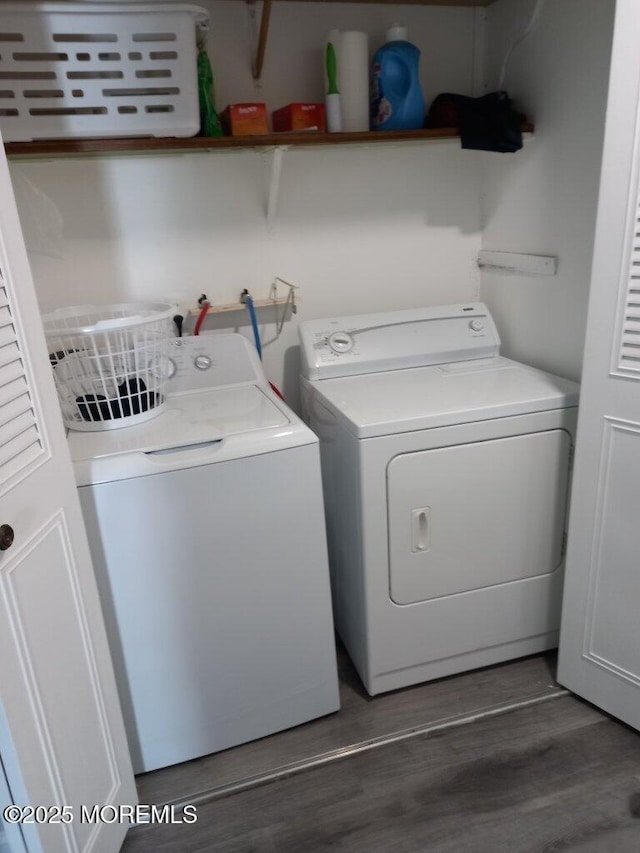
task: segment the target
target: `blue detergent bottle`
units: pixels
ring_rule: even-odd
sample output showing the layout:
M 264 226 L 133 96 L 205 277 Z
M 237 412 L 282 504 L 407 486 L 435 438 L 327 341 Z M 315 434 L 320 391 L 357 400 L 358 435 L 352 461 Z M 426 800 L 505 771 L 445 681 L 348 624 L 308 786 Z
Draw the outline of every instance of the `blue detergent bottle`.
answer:
M 419 79 L 419 49 L 408 41 L 407 28 L 394 24 L 387 32 L 387 41 L 374 55 L 371 66 L 370 81 L 370 130 L 408 130 L 422 128 L 427 113 Z

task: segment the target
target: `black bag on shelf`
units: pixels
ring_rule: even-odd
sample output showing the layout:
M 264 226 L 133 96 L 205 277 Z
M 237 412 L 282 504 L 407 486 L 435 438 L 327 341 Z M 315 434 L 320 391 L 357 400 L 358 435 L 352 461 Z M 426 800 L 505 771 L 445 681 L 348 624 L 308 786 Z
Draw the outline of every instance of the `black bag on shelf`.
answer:
M 426 128 L 455 127 L 460 130 L 461 148 L 499 152 L 514 152 L 522 148 L 522 125 L 523 117 L 514 111 L 507 93 L 502 90 L 477 98 L 447 93 L 439 94 L 431 105 L 425 123 Z

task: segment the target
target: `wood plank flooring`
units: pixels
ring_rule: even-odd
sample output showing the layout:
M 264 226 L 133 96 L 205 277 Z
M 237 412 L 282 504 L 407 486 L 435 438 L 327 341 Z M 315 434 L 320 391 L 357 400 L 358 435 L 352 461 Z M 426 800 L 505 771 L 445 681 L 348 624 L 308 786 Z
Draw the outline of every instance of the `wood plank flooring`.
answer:
M 140 802 L 150 804 L 171 802 L 214 788 L 221 787 L 298 762 L 310 760 L 375 738 L 456 719 L 525 701 L 548 697 L 560 690 L 554 680 L 555 653 L 535 656 L 419 685 L 372 698 L 367 695 L 345 651 L 338 647 L 341 707 L 339 712 L 284 732 L 216 754 L 136 777 Z
M 137 828 L 129 833 L 123 853 L 202 853 L 320 853 L 324 851 L 351 853 L 538 853 L 637 853 L 640 849 L 640 735 L 571 696 L 566 696 L 465 725 L 392 743 L 275 783 L 198 805 L 198 822 L 193 825 L 161 825 Z

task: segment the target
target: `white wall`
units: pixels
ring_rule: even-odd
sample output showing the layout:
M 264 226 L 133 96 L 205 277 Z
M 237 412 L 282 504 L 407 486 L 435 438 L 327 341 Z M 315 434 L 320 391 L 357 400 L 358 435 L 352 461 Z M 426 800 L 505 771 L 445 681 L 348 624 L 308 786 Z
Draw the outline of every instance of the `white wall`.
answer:
M 169 156 L 138 156 L 12 163 L 12 171 L 41 309 L 82 302 L 167 297 L 192 306 L 202 291 L 219 304 L 233 302 L 245 286 L 258 298 L 266 296 L 275 275 L 300 285 L 299 319 L 477 299 L 479 278 L 475 260 L 481 242 L 477 155 L 451 142 L 293 149 L 285 154 L 275 233 L 267 232 L 265 215 L 270 155 L 249 150 Z M 466 8 L 364 6 L 359 4 L 275 3 L 262 89 L 256 90 L 249 71 L 249 33 L 246 5 L 219 0 L 211 4 L 211 52 L 219 107 L 231 101 L 266 100 L 270 110 L 291 101 L 322 98 L 322 43 L 330 27 L 369 29 L 371 49 L 383 41 L 385 28 L 394 21 L 408 22 L 411 37 L 423 50 L 422 68 L 428 100 L 443 89 L 473 92 L 474 11 Z M 297 323 L 286 323 L 281 338 L 265 347 L 265 364 L 270 378 L 281 385 L 294 406 L 297 400 Z M 262 329 L 266 341 L 273 339 L 274 324 Z
M 408 26 L 410 40 L 422 50 L 420 67 L 422 87 L 429 103 L 440 91 L 457 91 L 472 95 L 471 77 L 474 54 L 474 11 L 469 8 L 385 4 L 275 2 L 272 7 L 266 56 L 261 81 L 256 84 L 251 77 L 251 27 L 247 4 L 220 0 L 197 1 L 210 12 L 209 52 L 214 74 L 216 103 L 222 110 L 229 102 L 266 101 L 269 112 L 290 102 L 307 100 L 321 101 L 324 95 L 324 46 L 326 34 L 333 28 L 362 30 L 368 33 L 371 54 L 384 42 L 386 30 L 395 21 Z
M 535 137 L 518 155 L 482 155 L 484 172 L 482 248 L 559 256 L 558 275 L 550 279 L 482 272 L 481 295 L 493 311 L 506 354 L 578 380 L 580 376 L 592 255 L 615 0 L 547 0 L 537 28 L 513 53 L 504 86 L 520 108 L 535 120 Z M 496 87 L 501 63 L 509 44 L 523 29 L 536 0 L 501 0 L 487 9 L 488 88 Z
M 266 371 L 297 406 L 297 320 L 308 318 L 470 300 L 482 295 L 494 312 L 507 354 L 571 377 L 579 378 L 591 258 L 614 0 L 548 0 L 537 30 L 514 53 L 505 84 L 518 105 L 536 121 L 536 137 L 514 156 L 460 151 L 458 142 L 294 149 L 285 154 L 275 232 L 269 233 L 265 220 L 270 154 L 252 151 L 121 157 L 12 163 L 12 171 L 42 310 L 80 302 L 169 297 L 187 308 L 203 291 L 217 303 L 234 302 L 245 286 L 258 298 L 266 296 L 276 275 L 300 285 L 300 312 L 274 341 L 275 324 L 263 326 Z M 479 41 L 474 35 L 475 10 L 464 8 L 315 3 L 275 3 L 263 80 L 258 88 L 250 76 L 250 28 L 246 4 L 215 0 L 208 5 L 211 15 L 210 47 L 219 108 L 231 101 L 266 100 L 270 111 L 290 101 L 322 98 L 322 43 L 330 27 L 368 29 L 372 52 L 393 20 L 407 23 L 422 53 L 421 69 L 427 101 L 442 90 L 473 94 Z M 529 18 L 535 0 L 500 0 L 486 10 L 487 86 L 494 89 L 504 52 Z M 546 279 L 480 273 L 474 263 L 481 244 L 486 248 L 559 255 L 559 275 Z

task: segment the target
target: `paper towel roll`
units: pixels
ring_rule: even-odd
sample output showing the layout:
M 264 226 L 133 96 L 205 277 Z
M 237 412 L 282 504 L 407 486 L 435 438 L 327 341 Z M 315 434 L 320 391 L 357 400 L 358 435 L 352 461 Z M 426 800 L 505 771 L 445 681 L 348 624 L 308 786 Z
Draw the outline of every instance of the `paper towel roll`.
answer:
M 329 133 L 342 131 L 342 121 L 341 100 L 338 75 L 338 54 L 341 34 L 339 30 L 335 29 L 329 32 L 325 45 L 325 89 L 326 129 Z M 333 47 L 333 55 L 335 58 L 335 84 L 338 88 L 336 94 L 329 84 L 328 66 L 329 60 L 328 46 L 330 43 Z
M 326 41 L 333 43 L 336 52 L 338 89 L 340 93 L 342 131 L 369 131 L 369 71 L 368 38 L 367 33 L 355 31 L 342 31 L 335 29 L 328 33 Z M 326 68 L 325 70 L 325 86 L 326 84 Z
M 341 97 L 342 131 L 369 131 L 369 70 L 368 37 L 366 33 L 357 31 L 342 31 L 339 37 L 337 55 L 338 87 Z

